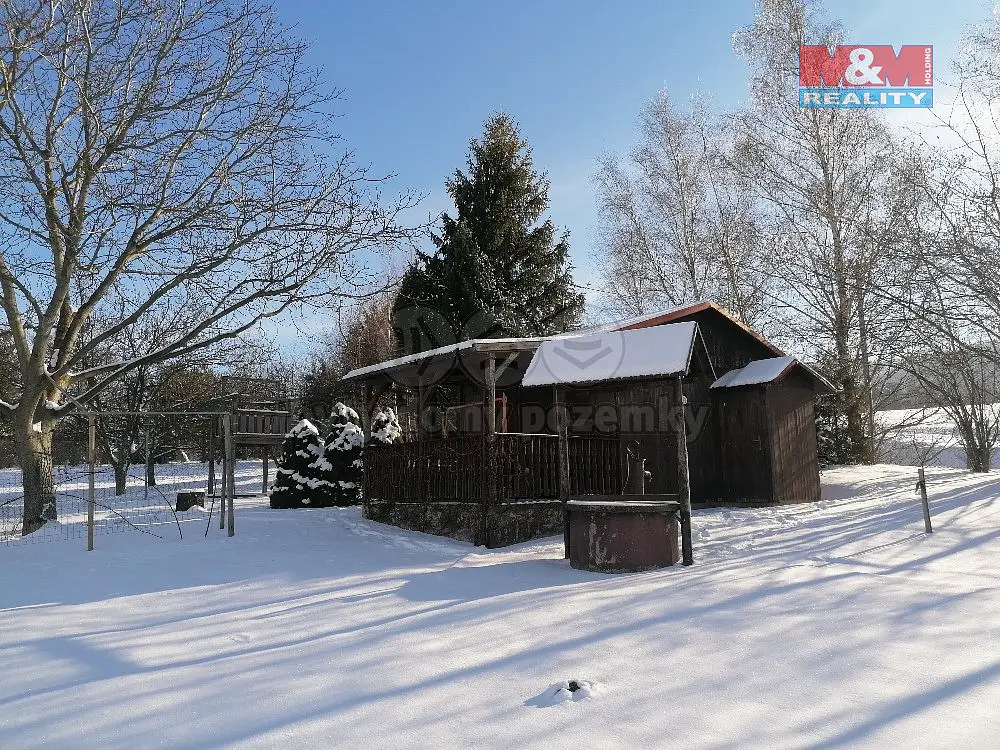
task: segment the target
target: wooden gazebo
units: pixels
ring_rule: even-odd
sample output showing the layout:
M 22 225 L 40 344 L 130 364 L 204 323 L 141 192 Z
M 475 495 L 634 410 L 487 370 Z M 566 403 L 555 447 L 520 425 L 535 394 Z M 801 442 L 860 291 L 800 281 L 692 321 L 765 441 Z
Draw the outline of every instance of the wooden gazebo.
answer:
M 473 340 L 406 356 L 348 373 L 344 380 L 363 385 L 365 403 L 360 411 L 367 434 L 376 405 L 391 400 L 403 414 L 406 440 L 392 445 L 369 445 L 365 457 L 364 512 L 367 517 L 406 528 L 451 536 L 493 548 L 564 531 L 565 503 L 570 496 L 622 494 L 627 479 L 626 446 L 638 444 L 651 476 L 646 491 L 657 494 L 689 495 L 693 503 L 761 504 L 818 500 L 818 465 L 812 399 L 832 389 L 817 373 L 790 357 L 780 368 L 764 367 L 757 383 L 752 370 L 734 386 L 721 381 L 756 362 L 784 357 L 782 352 L 711 303 L 702 303 L 556 337 Z M 765 492 L 739 478 L 755 467 L 791 490 L 785 494 Z M 762 446 L 762 452 L 744 451 L 722 439 L 724 424 L 731 439 Z M 745 412 L 734 416 L 730 405 L 739 403 Z M 686 454 L 689 472 L 681 465 Z

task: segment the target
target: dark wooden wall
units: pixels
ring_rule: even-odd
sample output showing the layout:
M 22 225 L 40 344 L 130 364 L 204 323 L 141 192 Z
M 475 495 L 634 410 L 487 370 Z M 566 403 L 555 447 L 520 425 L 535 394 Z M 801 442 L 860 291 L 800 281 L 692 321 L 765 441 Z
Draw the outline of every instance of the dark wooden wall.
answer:
M 624 423 L 619 433 L 619 450 L 622 462 L 626 461 L 625 453 L 628 446 L 634 441 L 639 442 L 641 455 L 646 459 L 645 468 L 652 475 L 646 482 L 645 490 L 647 494 L 667 493 L 677 494 L 677 447 L 676 438 L 668 418 L 673 402 L 669 381 L 641 381 L 622 387 L 617 393 L 617 409 Z
M 689 469 L 692 503 L 711 503 L 722 497 L 722 486 L 720 472 L 720 448 L 719 425 L 710 387 L 714 379 L 709 373 L 685 378 L 684 391 L 688 401 L 685 411 L 687 416 Z
M 716 373 L 720 377 L 731 370 L 741 368 L 752 361 L 777 356 L 772 350 L 734 323 L 713 310 L 706 309 L 677 320 L 693 320 L 697 322 Z
M 765 393 L 770 424 L 774 493 L 774 502 L 783 504 L 818 501 L 821 493 L 815 420 L 813 391 L 809 384 L 797 377 L 791 376 L 784 381 L 770 385 Z
M 713 392 L 713 400 L 719 434 L 720 449 L 721 499 L 726 502 L 764 504 L 773 503 L 773 487 L 770 425 L 767 410 L 764 386 L 749 386 L 741 388 L 721 389 Z
M 720 457 L 723 501 L 756 504 L 782 504 L 817 501 L 821 496 L 814 409 L 814 393 L 810 384 L 794 375 L 779 383 L 714 391 L 721 450 Z

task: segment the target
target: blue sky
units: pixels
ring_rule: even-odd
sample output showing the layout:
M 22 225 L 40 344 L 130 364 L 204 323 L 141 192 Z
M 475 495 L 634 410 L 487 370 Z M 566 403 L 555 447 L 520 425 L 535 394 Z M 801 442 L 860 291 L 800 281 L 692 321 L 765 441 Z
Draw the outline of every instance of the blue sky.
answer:
M 443 182 L 456 167 L 463 165 L 468 140 L 481 132 L 482 123 L 493 110 L 503 109 L 515 116 L 533 147 L 536 166 L 548 172 L 552 185 L 550 214 L 556 225 L 570 229 L 573 260 L 581 283 L 592 279 L 596 211 L 590 180 L 597 156 L 606 151 L 626 152 L 633 142 L 638 111 L 665 86 L 678 102 L 700 89 L 722 108 L 738 105 L 746 96 L 746 66 L 731 50 L 731 32 L 753 20 L 753 0 L 703 0 L 699 2 L 670 2 L 666 0 L 564 1 L 389 0 L 316 2 L 276 0 L 280 17 L 313 43 L 312 60 L 343 93 L 338 129 L 361 161 L 381 173 L 395 173 L 394 185 L 428 194 L 417 212 L 420 219 L 449 208 Z M 981 0 L 848 0 L 827 3 L 828 13 L 845 23 L 849 44 L 934 44 L 938 80 L 944 75 L 965 24 L 988 18 L 993 5 Z

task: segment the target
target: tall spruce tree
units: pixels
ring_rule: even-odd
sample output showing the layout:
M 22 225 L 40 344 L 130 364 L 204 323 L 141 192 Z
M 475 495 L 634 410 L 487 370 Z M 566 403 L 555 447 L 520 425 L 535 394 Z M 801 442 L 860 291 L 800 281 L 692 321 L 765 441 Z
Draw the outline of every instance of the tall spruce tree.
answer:
M 404 330 L 400 350 L 418 351 L 455 340 L 509 336 L 535 336 L 562 332 L 580 320 L 585 298 L 575 289 L 568 257 L 568 232 L 559 235 L 551 220 L 542 216 L 549 206 L 547 177 L 533 170 L 532 150 L 509 115 L 497 112 L 486 122 L 482 139 L 470 141 L 466 172 L 459 169 L 445 185 L 455 205 L 455 215 L 442 214 L 440 232 L 430 235 L 437 250 L 432 253 L 418 253 L 417 261 L 405 274 L 393 312 L 397 334 L 407 327 L 407 310 L 421 306 L 439 314 L 438 327 L 452 330 L 424 330 L 423 335 L 411 336 Z

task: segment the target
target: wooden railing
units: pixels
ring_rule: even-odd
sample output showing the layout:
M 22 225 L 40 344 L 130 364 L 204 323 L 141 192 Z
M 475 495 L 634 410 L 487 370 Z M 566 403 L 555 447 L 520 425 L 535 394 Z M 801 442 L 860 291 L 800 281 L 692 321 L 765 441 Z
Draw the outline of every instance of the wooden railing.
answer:
M 294 423 L 294 416 L 286 411 L 244 410 L 235 410 L 233 414 L 234 442 L 238 445 L 273 445 L 280 444 Z
M 417 502 L 431 500 L 447 500 L 479 502 L 483 495 L 483 440 L 481 436 L 457 436 L 443 439 L 369 446 L 364 453 L 366 480 L 370 497 L 384 500 Z
M 454 501 L 481 502 L 485 500 L 486 447 L 482 435 L 464 435 L 440 439 L 371 446 L 365 452 L 366 478 L 370 498 L 402 502 Z M 503 501 L 557 499 L 559 495 L 558 439 L 555 435 L 538 434 L 498 433 L 492 449 L 495 467 L 496 499 Z M 570 494 L 617 494 L 622 491 L 620 443 L 615 438 L 573 437 L 569 441 Z
M 558 441 L 555 435 L 506 433 L 497 435 L 495 451 L 497 486 L 497 499 L 504 500 L 557 499 L 559 494 Z
M 621 468 L 623 463 L 621 443 L 614 437 L 574 436 L 569 438 L 570 495 L 616 495 L 622 493 L 623 481 Z

